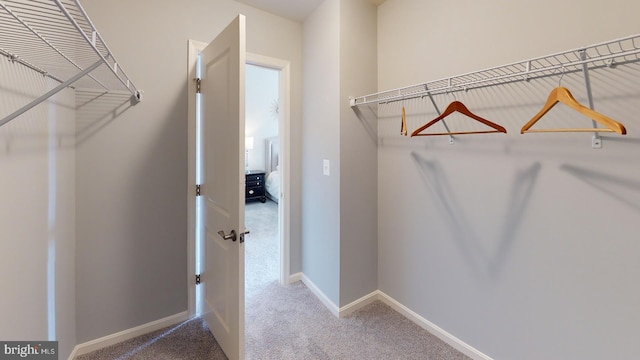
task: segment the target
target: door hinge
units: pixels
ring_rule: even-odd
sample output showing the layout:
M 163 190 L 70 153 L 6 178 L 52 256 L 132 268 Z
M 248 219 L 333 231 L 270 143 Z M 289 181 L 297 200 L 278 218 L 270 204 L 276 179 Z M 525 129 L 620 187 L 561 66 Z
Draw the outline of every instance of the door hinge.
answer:
M 201 283 L 201 276 L 200 274 L 196 274 L 195 277 L 195 283 L 196 285 L 200 285 Z
M 196 87 L 196 93 L 201 93 L 201 78 L 195 78 L 194 81 L 195 79 Z
M 201 192 L 201 185 L 196 185 L 196 196 L 200 196 L 202 195 Z

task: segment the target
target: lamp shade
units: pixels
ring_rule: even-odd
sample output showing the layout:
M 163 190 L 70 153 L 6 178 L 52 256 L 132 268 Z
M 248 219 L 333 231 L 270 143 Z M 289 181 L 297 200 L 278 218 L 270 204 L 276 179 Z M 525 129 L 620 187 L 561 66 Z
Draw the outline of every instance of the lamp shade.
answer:
M 245 137 L 245 149 L 248 150 L 253 150 L 254 148 L 254 138 L 252 137 Z

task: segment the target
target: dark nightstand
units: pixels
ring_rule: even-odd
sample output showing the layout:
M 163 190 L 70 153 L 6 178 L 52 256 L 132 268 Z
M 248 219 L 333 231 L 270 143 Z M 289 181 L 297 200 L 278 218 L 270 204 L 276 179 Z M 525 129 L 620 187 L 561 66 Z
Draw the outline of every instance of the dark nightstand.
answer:
M 267 202 L 266 201 L 265 186 L 265 174 L 264 170 L 249 170 L 245 172 L 245 201 L 254 200 L 259 200 L 263 203 Z

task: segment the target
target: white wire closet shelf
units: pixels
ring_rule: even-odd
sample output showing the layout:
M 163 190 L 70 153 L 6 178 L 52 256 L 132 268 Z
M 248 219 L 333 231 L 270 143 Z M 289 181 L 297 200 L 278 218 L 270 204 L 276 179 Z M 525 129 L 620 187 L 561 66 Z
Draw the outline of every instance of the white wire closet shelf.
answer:
M 141 100 L 141 94 L 126 74 L 120 67 L 114 56 L 94 26 L 78 0 L 0 0 L 0 54 L 15 64 L 24 66 L 60 83 L 57 87 L 0 120 L 2 126 L 64 88 L 70 87 L 108 92 L 129 92 L 134 102 Z
M 350 99 L 351 107 L 375 103 L 380 104 L 423 97 L 433 95 L 498 85 L 575 72 L 583 71 L 583 64 L 587 64 L 592 69 L 613 66 L 640 61 L 640 34 L 639 34 L 576 49 L 495 67 L 437 80 L 362 96 Z

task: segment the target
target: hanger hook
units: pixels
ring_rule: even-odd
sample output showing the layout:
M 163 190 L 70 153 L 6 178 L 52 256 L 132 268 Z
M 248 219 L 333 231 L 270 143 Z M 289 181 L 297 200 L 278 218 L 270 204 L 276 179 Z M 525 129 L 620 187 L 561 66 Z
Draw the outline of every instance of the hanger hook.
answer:
M 566 71 L 566 69 L 563 65 L 561 69 L 562 71 L 561 76 L 560 76 L 558 85 L 560 88 L 561 84 L 561 83 Z

